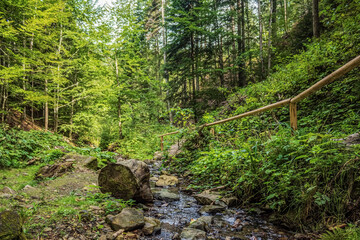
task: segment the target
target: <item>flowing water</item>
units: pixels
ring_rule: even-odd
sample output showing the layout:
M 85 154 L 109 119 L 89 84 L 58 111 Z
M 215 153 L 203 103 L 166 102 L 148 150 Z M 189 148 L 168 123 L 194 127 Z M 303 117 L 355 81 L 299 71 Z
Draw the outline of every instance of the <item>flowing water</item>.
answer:
M 249 239 L 253 240 L 274 239 L 284 240 L 287 239 L 292 239 L 292 234 L 280 230 L 264 220 L 260 218 L 249 215 L 244 210 L 237 208 L 229 208 L 222 212 L 213 214 L 199 212 L 201 207 L 193 197 L 185 193 L 181 188 L 169 188 L 169 192 L 177 192 L 179 195 L 179 200 L 175 201 L 166 201 L 155 199 L 154 204 L 145 214 L 146 216 L 156 218 L 161 221 L 161 233 L 156 235 L 143 238 L 144 239 L 165 240 L 170 239 L 179 239 L 182 229 L 188 226 L 191 221 L 203 216 L 212 216 L 212 222 L 206 227 L 207 233 L 206 235 L 208 239 L 222 239 L 226 240 Z M 159 174 L 157 165 L 151 167 L 152 175 L 158 176 Z

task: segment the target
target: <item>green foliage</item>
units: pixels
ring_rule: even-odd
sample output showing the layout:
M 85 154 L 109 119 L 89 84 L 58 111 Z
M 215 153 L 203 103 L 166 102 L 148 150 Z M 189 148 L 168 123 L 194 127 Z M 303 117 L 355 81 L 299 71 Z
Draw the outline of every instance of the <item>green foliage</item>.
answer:
M 9 167 L 20 167 L 26 165 L 27 162 L 33 158 L 37 157 L 41 159 L 41 161 L 47 163 L 56 159 L 62 156 L 63 152 L 57 149 L 54 149 L 55 146 L 60 146 L 64 148 L 71 148 L 68 144 L 64 142 L 61 136 L 47 132 L 39 131 L 30 131 L 28 132 L 14 129 L 6 130 L 0 129 L 0 139 L 3 139 L 0 143 L 0 168 Z
M 161 138 L 157 137 L 165 132 L 175 131 L 173 127 L 162 125 L 158 123 L 154 124 L 149 124 L 145 126 L 141 125 L 136 125 L 130 130 L 126 132 L 124 138 L 114 141 L 110 146 L 110 148 L 118 153 L 123 156 L 129 158 L 133 158 L 143 160 L 148 159 L 152 159 L 154 152 L 160 150 L 160 139 Z M 168 136 L 164 141 L 165 149 L 168 149 L 177 137 L 178 136 Z
M 333 231 L 329 231 L 321 236 L 320 240 L 356 240 L 360 239 L 360 228 L 359 228 L 355 226 L 350 226 L 344 229 L 340 228 L 338 228 L 334 229 Z
M 111 194 L 107 193 L 100 193 L 96 192 L 98 193 L 88 193 L 86 197 L 86 200 L 91 202 L 95 202 L 105 209 L 106 214 L 111 214 L 115 212 L 117 212 L 115 213 L 121 212 L 122 209 L 133 205 L 136 202 L 133 200 L 128 200 L 126 201 L 122 199 L 117 199 L 113 197 L 111 197 Z
M 310 133 L 299 131 L 295 136 L 291 136 L 291 130 L 287 127 L 281 127 L 271 136 L 259 136 L 249 138 L 245 141 L 231 139 L 233 148 L 226 148 L 226 144 L 218 144 L 211 142 L 204 150 L 191 150 L 184 156 L 176 160 L 175 165 L 182 167 L 179 171 L 191 170 L 194 185 L 215 186 L 226 185 L 232 188 L 245 205 L 252 203 L 267 207 L 282 213 L 292 215 L 292 221 L 307 222 L 312 221 L 317 222 L 317 226 L 321 225 L 322 220 L 336 216 L 339 221 L 344 220 L 350 203 L 360 197 L 358 191 L 355 187 L 358 183 L 360 176 L 357 170 L 360 166 L 360 147 L 348 148 L 334 140 L 334 136 L 330 134 Z

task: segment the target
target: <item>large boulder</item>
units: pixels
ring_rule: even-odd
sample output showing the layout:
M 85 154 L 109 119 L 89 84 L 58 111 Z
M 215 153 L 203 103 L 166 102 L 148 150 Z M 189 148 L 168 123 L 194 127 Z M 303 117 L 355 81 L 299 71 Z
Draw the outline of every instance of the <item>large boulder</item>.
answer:
M 111 228 L 115 231 L 122 229 L 125 231 L 130 231 L 143 228 L 145 224 L 145 221 L 144 216 L 142 211 L 132 208 L 124 208 L 119 214 L 109 219 L 109 221 Z
M 0 239 L 4 240 L 21 239 L 26 239 L 22 231 L 22 223 L 21 218 L 17 212 L 13 211 L 4 211 L 0 213 Z
M 139 202 L 153 202 L 153 196 L 151 191 L 149 179 L 150 179 L 150 171 L 148 165 L 143 162 L 131 159 L 132 160 L 127 160 L 117 163 L 110 163 L 100 171 L 98 179 L 98 183 L 100 187 L 101 192 L 106 193 L 111 193 L 115 197 L 120 198 L 126 200 L 133 199 Z

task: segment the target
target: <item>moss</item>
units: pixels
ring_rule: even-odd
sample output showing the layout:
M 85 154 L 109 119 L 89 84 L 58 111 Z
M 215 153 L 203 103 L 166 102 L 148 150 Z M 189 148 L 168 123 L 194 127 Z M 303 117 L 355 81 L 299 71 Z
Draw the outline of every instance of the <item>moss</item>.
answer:
M 9 240 L 17 238 L 24 239 L 22 232 L 22 222 L 20 217 L 18 213 L 13 211 L 3 211 L 0 215 L 0 239 L 5 240 Z

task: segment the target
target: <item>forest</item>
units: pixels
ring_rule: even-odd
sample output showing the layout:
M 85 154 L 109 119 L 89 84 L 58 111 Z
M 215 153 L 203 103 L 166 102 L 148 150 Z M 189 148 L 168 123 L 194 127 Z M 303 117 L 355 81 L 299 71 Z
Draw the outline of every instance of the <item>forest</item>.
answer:
M 94 0 L 1 0 L 0 8 L 0 239 L 267 239 L 360 239 L 360 85 L 360 0 L 115 0 L 106 2 Z M 157 177 L 153 206 L 103 192 L 97 181 L 104 169 L 125 160 L 134 159 L 149 165 L 150 183 Z M 171 230 L 163 226 L 167 216 L 160 208 L 167 209 L 194 195 L 198 205 L 185 204 L 198 209 L 203 205 L 196 194 L 212 195 L 216 191 L 218 200 L 205 205 L 217 206 L 220 199 L 236 198 L 235 209 L 228 204 L 222 215 L 226 231 L 212 220 L 202 228 L 190 226 L 209 213 L 192 216 L 183 209 L 176 209 L 184 215 L 170 215 L 168 219 L 181 218 Z M 206 125 L 288 99 L 292 99 L 350 61 L 356 62 L 346 73 L 295 105 L 297 125 L 290 124 L 291 104 L 254 115 L 208 127 Z M 116 216 L 128 209 L 142 209 L 146 218 L 160 218 L 161 234 L 157 236 L 155 230 L 148 235 L 145 229 L 114 227 L 109 214 Z M 181 196 L 173 203 L 161 195 L 158 184 L 164 175 L 179 179 L 176 192 Z M 21 224 L 16 231 L 5 226 L 9 211 L 17 212 L 12 217 Z M 46 177 L 44 168 L 60 171 Z M 95 166 L 88 170 L 90 159 L 95 159 Z M 183 229 L 194 229 L 207 233 L 187 232 Z M 245 210 L 246 217 L 237 214 Z M 174 209 L 163 210 L 174 214 Z

